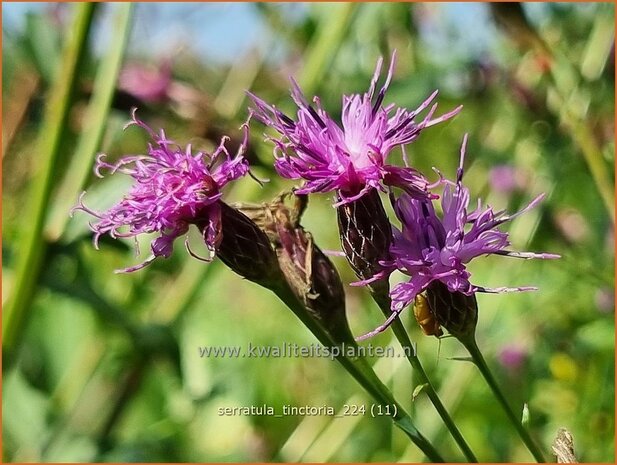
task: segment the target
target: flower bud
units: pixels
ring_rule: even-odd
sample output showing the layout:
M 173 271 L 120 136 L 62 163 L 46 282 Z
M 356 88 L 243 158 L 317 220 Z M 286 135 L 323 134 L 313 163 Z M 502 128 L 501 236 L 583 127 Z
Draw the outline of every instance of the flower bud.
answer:
M 343 286 L 339 275 L 331 262 L 313 241 L 311 234 L 298 227 L 291 229 L 279 227 L 280 235 L 285 245 L 277 250 L 278 259 L 285 278 L 293 291 L 320 324 L 333 338 L 335 342 L 353 341 L 348 325 L 345 313 L 345 298 Z
M 384 299 L 389 302 L 387 276 L 379 262 L 389 258 L 389 251 L 392 240 L 392 229 L 377 190 L 372 189 L 359 199 L 337 206 L 337 215 L 342 248 L 355 274 L 362 280 L 370 280 L 369 287 L 377 301 Z M 385 279 L 375 280 L 382 273 Z
M 267 236 L 254 222 L 241 212 L 220 201 L 221 209 L 221 226 L 222 236 L 216 252 L 218 257 L 234 272 L 247 279 L 265 287 L 270 288 L 280 281 L 281 274 L 276 255 Z
M 436 279 L 428 287 L 426 291 L 426 296 L 431 310 L 436 317 L 439 324 L 447 329 L 451 335 L 460 340 L 468 340 L 474 336 L 478 318 L 478 310 L 475 294 L 467 295 L 461 292 L 451 292 L 446 285 Z
M 349 329 L 345 313 L 345 297 L 343 285 L 339 275 L 333 264 L 313 241 L 312 235 L 300 226 L 299 219 L 306 205 L 307 196 L 294 196 L 296 204 L 290 209 L 285 206 L 284 199 L 288 194 L 284 193 L 269 204 L 258 206 L 242 206 L 241 210 L 246 212 L 268 235 L 276 252 L 280 268 L 289 287 L 323 329 L 325 329 L 335 342 L 350 342 L 354 340 Z

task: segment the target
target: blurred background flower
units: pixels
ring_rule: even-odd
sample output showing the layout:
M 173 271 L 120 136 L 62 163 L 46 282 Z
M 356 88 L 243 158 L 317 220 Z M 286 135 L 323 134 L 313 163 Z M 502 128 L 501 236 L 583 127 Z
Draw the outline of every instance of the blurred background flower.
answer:
M 489 181 L 491 189 L 494 191 L 506 194 L 512 194 L 512 193 L 523 189 L 525 185 L 525 174 L 520 170 L 508 165 L 497 165 L 490 169 L 489 176 Z
M 541 292 L 477 297 L 481 309 L 476 336 L 490 364 L 503 365 L 505 346 L 529 347 L 521 375 L 506 386 L 512 405 L 529 404 L 530 426 L 547 450 L 559 427 L 566 426 L 573 435 L 580 461 L 612 461 L 614 457 L 614 139 L 614 5 L 606 3 L 366 3 L 189 3 L 87 4 L 3 3 L 3 459 L 7 461 L 229 462 L 238 461 L 421 461 L 422 457 L 384 417 L 228 417 L 217 414 L 221 406 L 345 405 L 370 403 L 346 373 L 327 359 L 199 358 L 199 346 L 314 342 L 314 338 L 269 292 L 242 280 L 216 262 L 207 266 L 180 252 L 132 275 L 113 275 L 113 270 L 133 262 L 131 242 L 101 240 L 101 251 L 93 251 L 86 216 L 67 217 L 80 192 L 88 189 L 88 206 L 101 211 L 129 187 L 124 176 L 95 179 L 91 169 L 97 153 L 104 152 L 112 164 L 125 154 L 143 153 L 148 135 L 122 129 L 133 106 L 140 106 L 140 119 L 198 150 L 213 153 L 224 133 L 232 136 L 227 148 L 233 155 L 242 141 L 240 126 L 246 119 L 246 89 L 291 114 L 288 77 L 293 74 L 309 100 L 317 94 L 334 119 L 340 119 L 341 95 L 365 92 L 377 58 L 398 50 L 398 62 L 384 103 L 413 109 L 438 87 L 440 108 L 465 107 L 457 117 L 431 128 L 409 147 L 412 163 L 434 182 L 433 165 L 446 173 L 455 173 L 461 135 L 470 133 L 465 179 L 473 197 L 482 197 L 496 210 L 518 211 L 540 192 L 549 194 L 541 206 L 514 220 L 507 230 L 514 250 L 546 250 L 563 255 L 561 261 L 521 261 L 489 258 L 469 266 L 476 280 L 488 286 L 524 282 L 539 286 Z M 529 459 L 471 366 L 450 359 L 466 355 L 456 340 L 423 337 L 410 311 L 402 317 L 441 396 L 477 455 L 485 461 L 525 461 Z M 266 202 L 296 182 L 279 178 L 273 168 L 272 146 L 254 129 L 246 155 L 256 176 L 272 180 L 262 188 L 249 178 L 239 180 L 225 192 L 229 201 Z M 326 194 L 312 195 L 302 223 L 322 249 L 339 249 L 333 198 Z M 423 434 L 440 444 L 446 458 L 458 453 L 423 393 L 406 403 Z M 365 289 L 345 287 L 350 325 L 356 335 L 384 320 Z M 412 399 L 416 381 L 402 357 L 373 360 L 377 371 L 399 399 Z M 344 259 L 334 259 L 345 284 L 357 279 Z M 387 331 L 370 342 L 396 345 Z M 388 159 L 403 164 L 398 149 Z
M 528 356 L 528 352 L 523 346 L 512 344 L 502 347 L 498 355 L 498 359 L 500 363 L 511 375 L 515 376 L 520 373 L 522 367 Z
M 167 100 L 170 85 L 172 81 L 171 79 L 172 65 L 169 60 L 166 60 L 155 66 L 149 66 L 145 64 L 136 63 L 131 63 L 125 66 L 121 71 L 118 78 L 118 89 L 125 92 L 146 103 L 158 103 Z

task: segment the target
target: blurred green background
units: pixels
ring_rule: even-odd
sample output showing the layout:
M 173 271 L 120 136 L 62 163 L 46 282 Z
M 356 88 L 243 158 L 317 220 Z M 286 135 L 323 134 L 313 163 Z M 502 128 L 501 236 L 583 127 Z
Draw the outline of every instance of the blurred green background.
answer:
M 370 405 L 370 399 L 340 366 L 324 358 L 199 358 L 199 346 L 310 344 L 316 340 L 272 294 L 236 276 L 218 262 L 206 265 L 189 257 L 179 241 L 172 257 L 133 274 L 114 274 L 113 270 L 138 263 L 130 242 L 107 240 L 94 251 L 85 214 L 67 217 L 80 192 L 87 188 L 86 204 L 95 208 L 110 207 L 130 184 L 121 174 L 100 180 L 91 173 L 95 154 L 105 152 L 112 158 L 145 151 L 145 134 L 133 128 L 122 131 L 131 107 L 139 106 L 139 117 L 180 143 L 211 150 L 225 133 L 237 144 L 247 108 L 246 89 L 291 111 L 288 76 L 295 75 L 309 96 L 318 95 L 331 114 L 340 114 L 341 94 L 366 91 L 377 58 L 398 49 L 398 65 L 386 102 L 414 108 L 434 89 L 439 89 L 440 113 L 463 103 L 463 112 L 452 121 L 427 130 L 409 149 L 413 164 L 433 178 L 432 165 L 454 177 L 462 135 L 469 132 L 466 180 L 474 199 L 479 196 L 495 208 L 516 211 L 541 191 L 549 194 L 543 204 L 509 225 L 513 249 L 560 253 L 560 261 L 519 261 L 496 257 L 472 263 L 473 283 L 489 286 L 537 285 L 539 292 L 480 296 L 479 343 L 514 406 L 522 412 L 523 403 L 529 404 L 529 425 L 547 453 L 560 426 L 571 431 L 579 461 L 614 461 L 614 6 L 610 4 L 403 4 L 3 4 L 3 146 L 3 461 L 192 461 L 419 461 L 423 457 L 386 418 L 218 416 L 218 407 L 268 404 L 279 410 L 285 405 Z M 483 461 L 526 461 L 530 458 L 472 364 L 450 359 L 466 355 L 456 340 L 423 337 L 409 311 L 402 315 L 426 368 L 471 447 Z M 423 393 L 412 400 L 416 379 L 402 357 L 373 360 L 377 371 L 415 420 L 419 429 L 451 460 L 463 459 Z M 249 156 L 255 175 L 272 180 L 262 188 L 248 178 L 228 188 L 226 200 L 264 202 L 294 183 L 278 178 L 272 167 L 272 146 L 263 141 L 264 128 L 254 121 Z M 336 222 L 329 195 L 313 196 L 303 222 L 323 249 L 339 249 Z M 348 318 L 356 335 L 371 329 L 383 320 L 365 289 L 347 287 Z M 356 280 L 343 258 L 334 258 L 345 283 Z M 398 347 L 388 332 L 369 342 Z

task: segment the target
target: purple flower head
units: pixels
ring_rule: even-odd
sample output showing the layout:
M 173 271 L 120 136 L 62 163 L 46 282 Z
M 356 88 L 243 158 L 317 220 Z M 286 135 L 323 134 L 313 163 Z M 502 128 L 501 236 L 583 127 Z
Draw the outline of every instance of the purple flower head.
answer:
M 100 169 L 108 169 L 112 174 L 118 172 L 131 176 L 135 182 L 127 194 L 115 205 L 105 212 L 97 212 L 85 206 L 83 199 L 85 192 L 81 194 L 78 205 L 72 210 L 82 210 L 97 218 L 99 222 L 89 225 L 95 234 L 93 240 L 96 249 L 101 235 L 108 234 L 112 237 L 134 237 L 143 233 L 156 233 L 160 235 L 150 243 L 152 255 L 141 264 L 118 271 L 125 272 L 135 271 L 148 265 L 158 256 L 166 258 L 171 255 L 174 239 L 187 233 L 190 224 L 196 224 L 202 232 L 204 241 L 212 255 L 221 241 L 220 206 L 221 190 L 226 184 L 247 174 L 250 166 L 243 156 L 248 140 L 248 121 L 243 126 L 244 138 L 236 156 L 232 158 L 224 146 L 228 137 L 223 137 L 217 149 L 210 155 L 203 152 L 192 153 L 190 144 L 184 149 L 166 137 L 162 129 L 158 135 L 137 117 L 133 109 L 132 120 L 125 126 L 136 125 L 149 132 L 152 140 L 148 145 L 148 154 L 122 157 L 116 164 L 106 163 L 104 154 L 99 155 L 95 167 L 96 176 L 103 177 Z
M 434 281 L 439 281 L 446 285 L 450 292 L 460 292 L 469 296 L 476 292 L 498 293 L 502 292 L 535 290 L 535 287 L 497 288 L 487 288 L 471 284 L 466 266 L 471 260 L 482 255 L 494 254 L 529 259 L 534 258 L 553 259 L 559 255 L 508 251 L 508 233 L 497 230 L 497 227 L 536 206 L 544 196 L 540 195 L 521 211 L 512 215 L 494 211 L 490 206 L 482 208 L 480 201 L 473 212 L 468 211 L 470 197 L 469 191 L 462 183 L 464 158 L 467 137 L 465 136 L 461 149 L 460 162 L 455 183 L 442 178 L 441 183 L 445 185 L 441 201 L 443 216 L 438 218 L 431 200 L 416 199 L 404 193 L 395 203 L 395 212 L 402 225 L 402 231 L 394 230 L 394 238 L 390 251 L 392 259 L 381 263 L 387 271 L 391 272 L 397 269 L 410 276 L 411 280 L 396 285 L 391 292 L 393 315 L 387 320 L 388 324 L 423 291 Z M 376 277 L 356 284 L 366 284 L 381 276 Z
M 281 176 L 291 179 L 303 179 L 307 182 L 295 192 L 299 194 L 338 191 L 340 199 L 336 206 L 356 200 L 373 188 L 385 190 L 385 186 L 398 186 L 415 198 L 427 198 L 428 181 L 417 171 L 409 167 L 399 167 L 385 163 L 389 154 L 395 147 L 403 147 L 416 139 L 422 130 L 453 117 L 460 111 L 461 107 L 432 120 L 437 104 L 432 105 L 426 116 L 421 121 L 416 120 L 419 114 L 429 107 L 437 95 L 436 90 L 415 110 L 411 111 L 391 104 L 383 106 L 383 101 L 391 80 L 395 63 L 395 54 L 393 54 L 387 77 L 382 87 L 375 97 L 376 85 L 381 73 L 383 59 L 379 58 L 368 92 L 358 95 L 343 96 L 342 125 L 335 122 L 321 106 L 319 98 L 314 96 L 314 106 L 308 102 L 296 82 L 292 79 L 292 97 L 298 108 L 296 122 L 275 107 L 250 94 L 255 106 L 255 115 L 263 123 L 274 128 L 282 137 L 270 139 L 275 143 L 275 167 Z

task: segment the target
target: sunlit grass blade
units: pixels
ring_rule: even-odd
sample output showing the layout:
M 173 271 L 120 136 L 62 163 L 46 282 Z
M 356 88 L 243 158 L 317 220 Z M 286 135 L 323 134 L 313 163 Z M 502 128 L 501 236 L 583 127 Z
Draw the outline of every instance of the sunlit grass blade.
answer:
M 357 4 L 349 2 L 328 5 L 328 13 L 324 14 L 313 39 L 306 52 L 306 62 L 302 72 L 299 78 L 299 83 L 307 95 L 312 94 L 316 89 L 321 79 L 323 78 L 343 41 L 345 35 L 352 20 Z
M 116 5 L 117 11 L 113 23 L 113 40 L 108 52 L 101 62 L 94 83 L 93 93 L 84 120 L 84 128 L 79 137 L 75 152 L 71 158 L 70 165 L 53 203 L 46 229 L 46 236 L 52 241 L 57 240 L 62 234 L 68 220 L 68 211 L 76 201 L 78 193 L 82 190 L 88 176 L 91 171 L 96 152 L 100 147 L 116 86 L 117 79 L 125 52 L 131 24 L 131 13 L 134 6 L 130 3 L 120 3 Z
M 67 42 L 62 59 L 61 70 L 51 90 L 46 108 L 38 146 L 39 154 L 37 158 L 38 170 L 31 182 L 30 202 L 23 219 L 24 236 L 18 247 L 16 268 L 13 288 L 3 314 L 3 347 L 6 354 L 17 348 L 28 321 L 29 314 L 46 248 L 46 243 L 42 235 L 45 220 L 49 204 L 50 195 L 55 180 L 54 175 L 56 163 L 60 155 L 61 139 L 67 125 L 70 110 L 72 106 L 72 95 L 78 81 L 78 69 L 87 52 L 87 42 L 96 5 L 91 3 L 78 3 L 75 7 L 75 18 L 71 28 L 72 34 Z
M 533 439 L 521 420 L 520 415 L 517 415 L 509 404 L 507 399 L 496 381 L 481 352 L 474 338 L 467 340 L 460 340 L 469 352 L 474 362 L 489 386 L 493 394 L 504 410 L 510 422 L 515 428 L 528 450 L 539 463 L 544 463 L 546 460 L 542 451 Z

